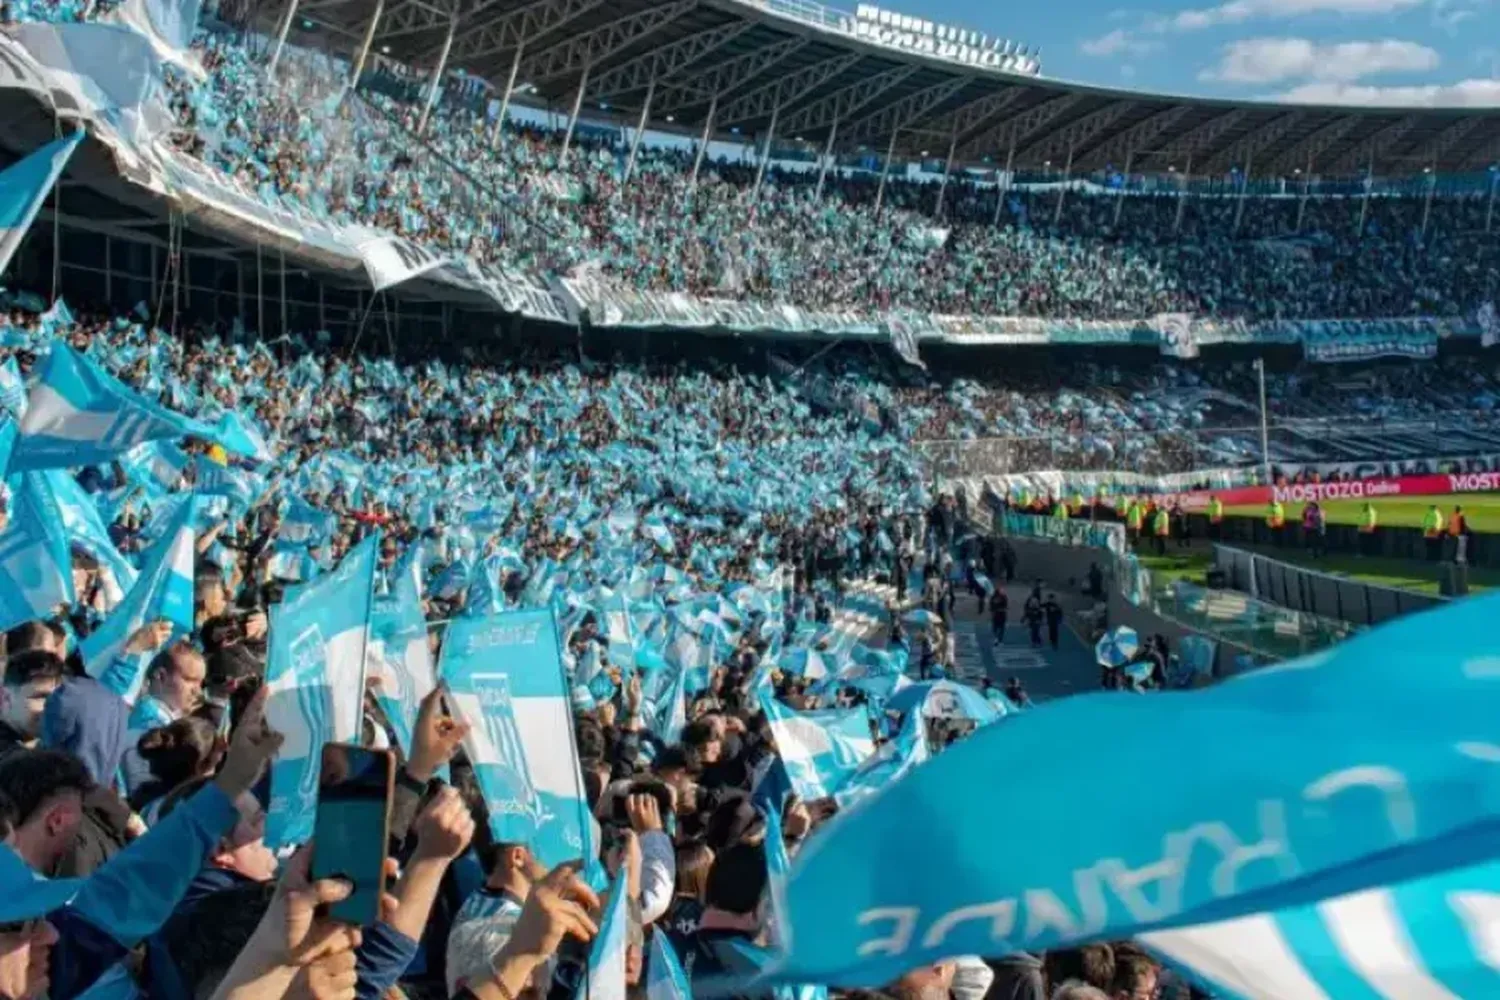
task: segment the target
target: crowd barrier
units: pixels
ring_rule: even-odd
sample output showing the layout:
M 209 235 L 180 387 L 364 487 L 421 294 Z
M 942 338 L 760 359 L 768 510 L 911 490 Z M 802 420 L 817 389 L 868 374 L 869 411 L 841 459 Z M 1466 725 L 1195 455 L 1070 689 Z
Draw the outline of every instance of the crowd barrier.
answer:
M 1267 556 L 1220 544 L 1213 546 L 1215 565 L 1224 572 L 1229 587 L 1290 609 L 1363 625 L 1374 625 L 1399 616 L 1440 606 L 1446 601 L 1441 597 L 1360 582 L 1283 562 Z
M 1356 630 L 1352 623 L 1270 603 L 1242 592 L 1207 588 L 1181 580 L 1162 584 L 1127 550 L 1124 528 L 1118 524 L 1059 519 L 1007 512 L 995 522 L 1013 545 L 1050 545 L 1054 551 L 1033 553 L 1036 561 L 1022 559 L 1023 576 L 1028 565 L 1039 564 L 1051 568 L 1054 580 L 1082 580 L 1088 563 L 1100 564 L 1107 578 L 1109 621 L 1149 633 L 1166 630 L 1174 639 L 1199 634 L 1221 644 L 1215 660 L 1216 677 L 1240 670 L 1245 653 L 1259 661 L 1292 659 L 1341 642 Z

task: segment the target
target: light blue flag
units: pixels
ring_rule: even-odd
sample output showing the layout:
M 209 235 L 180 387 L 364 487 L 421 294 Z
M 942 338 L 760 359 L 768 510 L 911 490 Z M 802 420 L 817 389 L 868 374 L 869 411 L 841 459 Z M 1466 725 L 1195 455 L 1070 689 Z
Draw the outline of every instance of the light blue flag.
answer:
M 1006 954 L 1151 933 L 1297 907 L 1484 863 L 1500 855 L 1500 673 L 1490 636 L 1500 597 L 1480 597 L 1398 620 L 1321 653 L 1197 692 L 1140 697 L 1104 693 L 1068 699 L 977 732 L 825 828 L 802 852 L 788 885 L 788 909 L 799 946 L 774 973 L 781 981 L 880 984 L 915 966 L 955 954 Z M 1133 785 L 1097 782 L 1098 760 L 1123 773 L 1144 773 L 1168 758 L 1175 760 L 1171 789 L 1144 798 Z M 885 862 L 913 837 L 919 823 L 925 848 L 895 867 Z M 1111 818 L 1107 824 L 1079 824 L 1074 806 L 1085 790 L 1092 811 Z M 1004 775 L 1005 795 L 981 794 L 998 776 Z M 1014 823 L 1013 803 L 1028 802 L 1026 823 Z
M 592 944 L 584 976 L 576 992 L 577 1000 L 625 1000 L 627 991 L 626 976 L 626 957 L 628 941 L 629 918 L 627 910 L 628 893 L 623 870 L 615 879 L 598 926 L 598 932 Z
M 926 721 L 920 712 L 911 712 L 906 715 L 901 729 L 895 737 L 881 745 L 842 786 L 835 790 L 834 797 L 840 809 L 847 809 L 859 802 L 882 791 L 916 767 L 928 760 L 930 753 L 925 731 Z
M 761 689 L 759 702 L 769 724 L 783 765 L 794 792 L 804 801 L 815 801 L 831 797 L 875 751 L 866 709 L 862 707 L 816 715 L 794 711 Z
M 0 406 L 8 413 L 17 418 L 21 417 L 24 413 L 26 401 L 26 386 L 14 357 L 5 360 L 0 366 Z
M 75 149 L 86 133 L 81 129 L 72 134 L 47 144 L 0 173 L 0 275 L 4 274 L 9 262 L 23 241 L 31 225 Z
M 129 639 L 145 625 L 160 621 L 171 622 L 176 635 L 190 634 L 194 626 L 195 504 L 191 501 L 180 506 L 171 526 L 163 538 L 156 543 L 132 588 L 96 631 L 83 639 L 80 646 L 86 669 L 91 676 L 99 678 L 120 658 Z M 133 701 L 143 677 L 118 678 L 113 688 L 128 701 Z
M 1344 998 L 1418 997 L 1444 1000 L 1495 995 L 1500 986 L 1500 955 L 1493 946 L 1500 921 L 1500 864 L 1490 863 L 1383 888 L 1361 891 L 1315 904 L 1183 929 L 1142 934 L 1138 941 L 1227 1000 L 1337 1000 Z
M 87 493 L 71 474 L 61 469 L 52 469 L 38 474 L 52 493 L 69 544 L 87 552 L 98 560 L 103 570 L 105 597 L 110 610 L 118 604 L 137 581 L 138 571 L 113 543 L 94 497 Z
M 209 427 L 147 400 L 62 342 L 54 342 L 37 384 L 32 388 L 9 466 L 9 473 L 50 468 L 68 468 L 107 463 L 145 441 L 193 436 L 206 439 Z
M 646 971 L 646 1000 L 692 1000 L 691 989 L 686 976 L 666 934 L 659 930 L 652 934 L 651 952 Z
M 71 570 L 71 555 L 68 541 L 63 532 L 63 519 L 51 490 L 38 472 L 20 476 L 13 489 L 11 518 L 4 531 L 0 533 L 0 628 L 7 629 L 30 620 L 51 617 L 62 606 L 71 606 L 75 599 Z
M 309 583 L 288 590 L 282 603 L 271 608 L 266 682 L 270 692 L 267 708 L 268 723 L 286 739 L 271 771 L 271 803 L 267 813 L 266 843 L 274 848 L 307 841 L 312 832 L 323 745 L 329 742 L 359 742 L 362 728 L 364 682 L 379 534 L 374 533 L 347 555 L 336 570 Z
M 251 419 L 232 409 L 221 414 L 213 428 L 211 440 L 221 445 L 226 451 L 257 462 L 271 462 L 275 457 L 261 432 Z
M 390 593 L 373 602 L 367 673 L 378 682 L 374 689 L 375 696 L 392 728 L 403 754 L 410 755 L 412 730 L 421 702 L 435 687 L 435 673 L 421 601 L 425 544 L 417 543 L 407 548 L 395 573 Z
M 682 731 L 686 724 L 686 714 L 688 695 L 688 670 L 678 667 L 668 667 L 672 672 L 672 679 L 662 695 L 651 723 L 652 732 L 666 744 L 675 744 L 680 740 Z
M 550 608 L 511 612 L 480 619 L 459 618 L 450 623 L 443 642 L 440 676 L 457 714 L 470 723 L 470 756 L 483 789 L 487 765 L 509 769 L 509 785 L 492 782 L 485 790 L 494 837 L 503 842 L 525 842 L 546 867 L 588 856 L 589 816 L 573 733 L 572 715 L 555 622 Z M 506 772 L 493 770 L 492 777 L 498 778 Z

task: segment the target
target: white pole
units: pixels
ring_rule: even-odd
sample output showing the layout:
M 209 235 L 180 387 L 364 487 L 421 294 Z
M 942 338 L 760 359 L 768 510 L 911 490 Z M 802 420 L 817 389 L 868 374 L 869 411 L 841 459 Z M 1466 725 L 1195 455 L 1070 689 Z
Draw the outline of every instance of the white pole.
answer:
M 1491 232 L 1494 210 L 1495 199 L 1497 186 L 1500 186 L 1500 171 L 1491 171 L 1491 181 L 1486 216 L 1485 233 Z
M 1357 236 L 1362 237 L 1364 232 L 1373 185 L 1373 163 L 1374 151 L 1372 146 L 1370 153 L 1365 182 L 1365 188 L 1358 225 Z
M 833 157 L 833 148 L 837 133 L 839 122 L 835 119 L 828 136 L 823 153 L 815 195 L 815 199 L 821 199 L 827 173 Z
M 504 131 L 503 127 L 511 100 L 524 50 L 524 40 L 520 40 L 517 44 L 495 123 L 492 145 L 497 150 L 503 146 Z
M 1133 148 L 1127 150 L 1127 156 L 1121 186 L 1116 195 L 1116 203 L 1114 209 L 1112 227 L 1118 228 L 1124 197 L 1124 187 L 1128 184 L 1133 157 Z
M 944 198 L 949 180 L 956 152 L 956 145 L 958 134 L 957 122 L 955 123 L 945 164 L 944 172 L 941 180 L 935 208 L 934 217 L 940 221 L 943 217 L 943 210 Z
M 705 120 L 703 133 L 690 179 L 688 194 L 692 194 L 696 188 L 697 181 L 712 133 L 716 118 L 718 97 L 716 93 L 711 100 L 708 116 Z
M 1189 152 L 1182 178 L 1182 183 L 1176 215 L 1174 221 L 1174 234 L 1179 231 L 1184 216 L 1187 200 L 1189 196 L 1188 187 L 1190 181 L 1192 156 Z
M 273 77 L 286 39 L 298 8 L 298 0 L 290 0 L 283 20 L 278 31 L 278 35 L 267 70 L 268 75 Z
M 1068 155 L 1066 162 L 1062 186 L 1059 190 L 1059 195 L 1055 206 L 1052 226 L 1056 227 L 1059 222 L 1065 196 L 1071 177 L 1071 170 L 1074 154 L 1074 147 L 1070 144 Z
M 457 18 L 451 20 L 438 61 L 433 74 L 426 101 L 417 126 L 417 135 L 424 134 L 428 119 L 441 91 L 442 77 L 445 70 L 456 30 Z
M 569 118 L 559 159 L 559 168 L 565 165 L 570 151 L 571 143 L 579 116 L 590 73 L 591 64 L 585 63 L 582 72 Z
M 384 0 L 377 0 L 375 8 L 349 78 L 347 90 L 352 92 L 356 89 L 379 26 L 380 19 L 383 15 Z
M 1015 144 L 1013 140 L 1008 152 L 1003 180 L 997 187 L 996 205 L 991 225 L 998 228 L 1002 206 L 1006 196 L 1011 187 L 1012 177 L 1012 168 L 1015 149 Z
M 1265 367 L 1263 358 L 1256 358 L 1255 365 L 1258 377 L 1263 472 L 1265 485 L 1271 485 L 1271 468 L 1269 456 L 1268 413 L 1267 406 L 1267 394 L 1265 376 Z
M 654 96 L 655 83 L 654 76 L 649 84 L 629 153 L 624 178 L 627 183 L 631 179 L 637 159 L 638 152 L 646 126 Z
M 758 194 L 761 187 L 766 167 L 771 157 L 771 150 L 779 115 L 779 104 L 773 110 L 757 171 L 751 198 L 752 205 L 758 200 Z
M 1247 156 L 1242 177 L 1240 195 L 1236 208 L 1234 227 L 1235 235 L 1239 232 L 1245 204 L 1248 193 L 1248 186 L 1250 178 L 1251 164 L 1250 158 Z
M 889 172 L 891 162 L 894 156 L 894 150 L 900 127 L 893 129 L 886 156 L 883 162 L 881 175 L 877 193 L 877 199 L 875 205 L 875 215 L 879 216 L 883 202 L 883 196 Z
M 1302 197 L 1299 201 L 1296 223 L 1296 232 L 1300 234 L 1303 222 L 1306 204 L 1310 193 L 1313 165 L 1313 155 L 1309 152 L 1304 178 L 1304 188 Z
M 1425 238 L 1427 232 L 1431 207 L 1434 195 L 1437 179 L 1435 167 L 1427 175 L 1428 184 L 1424 202 L 1420 234 Z

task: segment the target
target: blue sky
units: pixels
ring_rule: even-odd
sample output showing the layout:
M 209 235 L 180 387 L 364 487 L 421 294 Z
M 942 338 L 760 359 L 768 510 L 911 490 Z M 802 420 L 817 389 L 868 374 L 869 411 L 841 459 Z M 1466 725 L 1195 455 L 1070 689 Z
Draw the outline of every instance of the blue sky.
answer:
M 1219 3 L 1163 0 L 1156 6 L 1126 6 L 1119 0 L 1062 0 L 998 3 L 993 0 L 885 0 L 880 7 L 1041 47 L 1044 75 L 1089 83 L 1210 96 L 1338 103 L 1425 106 L 1500 106 L 1500 0 L 1223 0 Z

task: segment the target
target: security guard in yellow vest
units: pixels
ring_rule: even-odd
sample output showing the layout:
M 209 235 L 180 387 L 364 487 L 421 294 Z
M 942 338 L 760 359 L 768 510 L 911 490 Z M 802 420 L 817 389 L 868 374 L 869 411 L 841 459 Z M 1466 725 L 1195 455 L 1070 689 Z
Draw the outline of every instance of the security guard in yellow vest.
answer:
M 1224 507 L 1222 501 L 1215 495 L 1211 495 L 1208 501 L 1207 511 L 1209 526 L 1209 537 L 1214 540 L 1219 540 L 1221 537 Z
M 1158 507 L 1153 518 L 1153 538 L 1155 549 L 1158 555 L 1166 555 L 1166 542 L 1170 534 L 1170 516 L 1168 510 L 1163 507 Z
M 1274 498 L 1267 507 L 1266 524 L 1274 544 L 1278 546 L 1283 545 L 1283 530 L 1285 523 L 1285 509 L 1282 502 Z
M 1359 537 L 1358 554 L 1365 555 L 1375 555 L 1378 550 L 1378 543 L 1376 539 L 1376 534 L 1378 527 L 1378 517 L 1376 509 L 1371 501 L 1366 501 L 1362 507 L 1358 529 Z
M 1132 543 L 1139 538 L 1142 526 L 1144 511 L 1138 499 L 1131 499 L 1125 513 L 1125 518 L 1128 536 Z
M 1432 504 L 1424 515 L 1422 526 L 1423 534 L 1426 543 L 1428 560 L 1436 562 L 1440 559 L 1442 548 L 1442 539 L 1444 535 L 1446 524 L 1444 516 L 1436 504 Z

